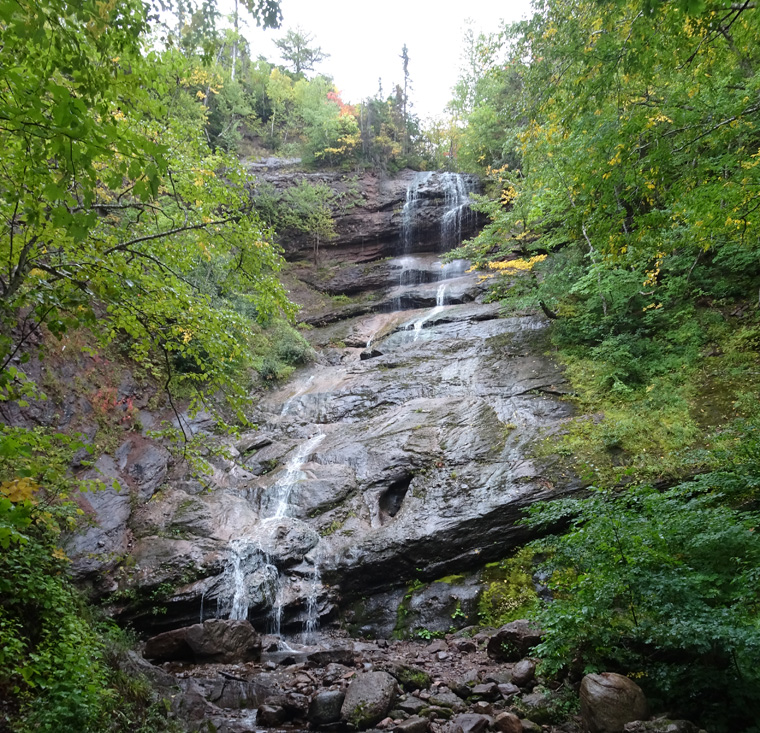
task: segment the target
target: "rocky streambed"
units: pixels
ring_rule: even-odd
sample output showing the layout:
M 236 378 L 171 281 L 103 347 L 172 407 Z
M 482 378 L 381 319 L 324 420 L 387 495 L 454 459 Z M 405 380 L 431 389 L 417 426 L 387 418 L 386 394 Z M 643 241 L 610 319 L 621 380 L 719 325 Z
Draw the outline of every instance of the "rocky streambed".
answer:
M 160 666 L 155 666 L 132 652 L 128 664 L 148 677 L 171 704 L 171 713 L 194 730 L 218 733 L 252 733 L 259 730 L 365 730 L 398 733 L 542 733 L 577 733 L 583 729 L 599 733 L 698 733 L 698 728 L 687 721 L 673 721 L 663 717 L 650 719 L 646 698 L 634 682 L 618 674 L 591 674 L 580 680 L 550 681 L 541 677 L 530 652 L 542 633 L 525 621 L 515 621 L 497 630 L 469 627 L 428 642 L 401 640 L 363 640 L 323 637 L 319 645 L 289 647 L 283 650 L 277 638 L 258 635 L 247 621 L 214 620 L 162 634 L 148 641 L 142 653 Z

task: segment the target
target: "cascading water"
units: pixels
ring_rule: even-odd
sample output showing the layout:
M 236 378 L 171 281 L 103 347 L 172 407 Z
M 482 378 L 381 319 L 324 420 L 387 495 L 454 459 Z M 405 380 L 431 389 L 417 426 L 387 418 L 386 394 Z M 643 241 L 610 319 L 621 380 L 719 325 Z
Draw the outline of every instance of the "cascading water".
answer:
M 418 339 L 423 327 L 426 322 L 443 310 L 445 306 L 445 292 L 447 287 L 447 283 L 441 283 L 438 288 L 436 295 L 436 306 L 422 317 L 415 322 L 413 327 L 414 335 L 414 342 Z
M 457 173 L 444 173 L 441 178 L 444 191 L 444 213 L 441 219 L 441 250 L 445 252 L 461 244 L 464 228 L 468 225 L 473 214 L 470 208 L 470 195 L 474 189 L 473 179 Z
M 265 582 L 258 585 L 263 588 L 267 605 L 270 609 L 269 632 L 280 637 L 283 600 L 283 589 L 278 569 L 262 546 L 260 539 L 236 538 L 229 543 L 228 550 L 229 554 L 224 573 L 225 583 L 228 589 L 229 602 L 228 607 L 220 610 L 231 619 L 247 619 L 251 600 L 249 593 L 249 580 L 256 573 L 262 573 L 265 577 Z M 286 465 L 285 476 L 273 486 L 270 495 L 270 505 L 274 505 L 273 510 L 265 516 L 266 512 L 262 512 L 261 520 L 266 524 L 286 517 L 288 513 L 290 496 L 294 487 L 303 476 L 301 469 L 316 447 L 326 437 L 321 432 L 301 444 Z
M 306 619 L 303 630 L 302 639 L 305 644 L 315 643 L 319 626 L 319 594 L 322 589 L 320 566 L 321 554 L 321 547 L 319 542 L 312 552 L 313 569 L 308 588 L 308 594 L 306 600 Z
M 273 486 L 270 495 L 271 501 L 276 502 L 274 513 L 267 517 L 263 517 L 264 521 L 285 518 L 288 511 L 290 494 L 302 475 L 301 468 L 316 447 L 325 437 L 324 433 L 319 433 L 300 446 L 286 465 L 285 476 Z
M 314 643 L 319 627 L 319 597 L 323 591 L 320 568 L 320 543 L 318 537 L 309 557 L 310 569 L 303 571 L 299 581 L 282 575 L 262 544 L 272 552 L 282 520 L 298 523 L 292 516 L 291 494 L 304 476 L 302 468 L 326 435 L 319 432 L 298 446 L 286 464 L 280 479 L 263 496 L 258 519 L 262 533 L 255 542 L 248 538 L 239 538 L 230 542 L 228 563 L 225 571 L 229 602 L 225 611 L 232 619 L 246 619 L 253 601 L 268 608 L 267 632 L 281 638 L 283 609 L 296 588 L 305 602 L 301 640 L 305 643 Z M 462 276 L 468 263 L 458 261 L 441 266 L 432 255 L 411 254 L 422 246 L 422 205 L 430 206 L 430 197 L 423 198 L 422 189 L 435 176 L 439 178 L 444 200 L 440 221 L 440 241 L 430 241 L 427 250 L 446 251 L 458 245 L 470 215 L 469 194 L 473 187 L 470 179 L 458 174 L 422 172 L 415 174 L 408 184 L 401 219 L 399 271 L 399 292 L 409 293 L 412 288 L 423 290 L 438 281 L 435 306 L 416 320 L 404 338 L 418 341 L 425 325 L 446 307 L 448 282 L 440 282 Z M 282 403 L 280 418 L 290 422 L 302 413 L 301 396 L 314 388 L 313 375 Z M 406 307 L 425 296 L 416 291 L 414 297 L 400 296 L 396 308 Z M 369 349 L 376 335 L 373 331 L 366 342 Z M 258 597 L 252 600 L 250 588 L 258 588 Z M 281 639 L 282 648 L 287 649 L 287 644 Z
M 406 192 L 406 200 L 402 212 L 401 240 L 402 244 L 402 253 L 407 254 L 412 251 L 415 241 L 416 219 L 418 204 L 420 187 L 429 180 L 432 175 L 432 172 L 417 172 L 407 187 Z

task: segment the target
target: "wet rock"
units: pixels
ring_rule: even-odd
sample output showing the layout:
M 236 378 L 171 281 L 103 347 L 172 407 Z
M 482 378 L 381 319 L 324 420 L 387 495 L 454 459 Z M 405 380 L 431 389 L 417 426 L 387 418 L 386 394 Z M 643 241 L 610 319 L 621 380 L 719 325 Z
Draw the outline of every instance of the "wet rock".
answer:
M 504 625 L 490 638 L 487 648 L 488 657 L 496 660 L 508 662 L 517 661 L 528 655 L 532 649 L 539 643 L 543 634 L 541 629 L 527 620 L 517 620 Z
M 346 696 L 341 709 L 341 718 L 360 730 L 364 730 L 376 724 L 383 719 L 391 708 L 395 699 L 397 682 L 388 672 L 376 671 L 358 675 L 350 684 L 346 692 Z
M 512 672 L 512 683 L 520 687 L 526 686 L 535 677 L 536 664 L 533 660 L 525 659 L 514 665 Z
M 311 725 L 317 727 L 321 725 L 328 725 L 331 723 L 337 723 L 340 719 L 340 711 L 347 694 L 341 690 L 326 690 L 323 692 L 318 692 L 311 700 L 309 707 L 308 720 Z
M 426 733 L 429 723 L 427 718 L 417 716 L 413 716 L 397 725 L 392 729 L 397 733 Z
M 458 715 L 452 719 L 451 723 L 460 728 L 463 733 L 480 733 L 489 727 L 491 720 L 488 716 L 479 714 L 466 713 Z
M 497 714 L 493 721 L 493 725 L 494 729 L 503 733 L 523 733 L 523 728 L 520 720 L 517 715 L 507 711 Z
M 180 718 L 191 723 L 197 721 L 204 720 L 219 713 L 220 709 L 205 698 L 203 689 L 194 679 L 182 680 L 180 693 L 173 696 L 172 701 L 172 711 Z
M 220 708 L 232 709 L 257 708 L 268 697 L 273 693 L 270 687 L 263 688 L 254 683 L 240 680 L 223 679 L 218 681 L 208 699 Z
M 637 684 L 628 678 L 615 673 L 587 674 L 581 682 L 580 695 L 581 716 L 585 725 L 591 733 L 620 733 L 626 723 L 648 718 L 648 707 L 643 692 Z

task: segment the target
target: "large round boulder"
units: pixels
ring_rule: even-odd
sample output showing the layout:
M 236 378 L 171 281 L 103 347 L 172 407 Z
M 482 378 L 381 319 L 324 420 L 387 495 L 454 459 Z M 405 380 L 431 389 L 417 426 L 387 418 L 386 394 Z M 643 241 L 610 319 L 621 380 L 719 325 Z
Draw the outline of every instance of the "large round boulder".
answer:
M 346 696 L 341 708 L 341 718 L 359 730 L 368 729 L 382 720 L 390 710 L 395 699 L 397 683 L 393 676 L 383 671 L 375 671 L 359 675 L 351 683 L 346 692 Z
M 625 676 L 615 673 L 587 674 L 581 682 L 580 693 L 581 716 L 586 727 L 591 733 L 621 733 L 626 723 L 648 718 L 648 706 L 641 688 L 634 682 Z

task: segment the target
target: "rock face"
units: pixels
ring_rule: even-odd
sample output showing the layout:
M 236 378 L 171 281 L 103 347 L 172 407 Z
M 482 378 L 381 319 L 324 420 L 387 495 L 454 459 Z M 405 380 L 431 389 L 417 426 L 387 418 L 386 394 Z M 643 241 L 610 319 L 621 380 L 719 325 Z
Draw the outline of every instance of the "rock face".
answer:
M 331 262 L 352 263 L 366 263 L 385 257 L 428 251 L 445 251 L 475 232 L 480 220 L 465 204 L 469 192 L 478 190 L 478 180 L 473 176 L 436 172 L 419 172 L 404 170 L 391 177 L 372 173 L 349 175 L 339 173 L 294 171 L 286 168 L 257 169 L 253 171 L 259 180 L 273 186 L 276 191 L 281 192 L 301 181 L 329 186 L 344 203 L 332 210 L 337 237 L 325 246 Z M 310 259 L 312 250 L 311 242 L 300 236 L 284 236 L 282 243 L 286 257 L 291 260 Z M 362 288 L 383 286 L 383 281 L 365 283 L 358 268 L 346 279 Z M 443 213 L 458 205 L 462 206 L 444 222 Z M 351 293 L 357 291 L 344 287 L 339 292 Z
M 530 503 L 576 490 L 579 483 L 568 477 L 556 485 L 537 447 L 570 416 L 563 373 L 546 355 L 545 320 L 534 314 L 501 317 L 498 305 L 483 303 L 484 285 L 461 261 L 443 265 L 436 253 L 473 226 L 467 214 L 465 179 L 445 174 L 406 172 L 395 180 L 366 177 L 366 207 L 342 215 L 323 290 L 372 289 L 372 295 L 350 318 L 338 311 L 314 321 L 308 337 L 325 355 L 281 387 L 260 393 L 252 417 L 260 429 L 221 441 L 224 453 L 211 459 L 212 472 L 197 479 L 136 429 L 96 468 L 128 490 L 106 491 L 84 498 L 98 525 L 74 542 L 75 570 L 89 577 L 106 576 L 116 617 L 152 634 L 219 618 L 250 621 L 257 630 L 313 642 L 316 627 L 344 624 L 358 635 L 373 638 L 439 632 L 476 623 L 480 593 L 479 568 L 506 555 L 528 535 L 516 522 Z M 192 434 L 212 429 L 208 414 L 182 420 Z M 392 259 L 358 264 L 365 243 L 374 242 L 364 255 L 408 252 Z M 168 659 L 186 654 L 187 634 L 161 655 Z M 292 173 L 280 169 L 273 174 L 276 187 L 292 184 Z M 121 575 L 107 575 L 101 571 L 128 556 Z M 156 424 L 145 410 L 143 428 Z
M 396 695 L 396 680 L 386 672 L 378 671 L 359 675 L 348 687 L 345 698 L 341 708 L 341 718 L 359 730 L 365 730 L 380 722 L 390 710 Z
M 580 690 L 581 716 L 590 733 L 621 733 L 627 723 L 648 718 L 648 707 L 643 693 L 639 686 L 627 677 L 615 673 L 588 674 L 582 680 Z

